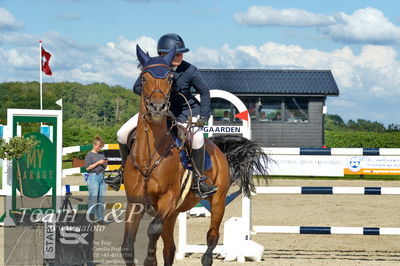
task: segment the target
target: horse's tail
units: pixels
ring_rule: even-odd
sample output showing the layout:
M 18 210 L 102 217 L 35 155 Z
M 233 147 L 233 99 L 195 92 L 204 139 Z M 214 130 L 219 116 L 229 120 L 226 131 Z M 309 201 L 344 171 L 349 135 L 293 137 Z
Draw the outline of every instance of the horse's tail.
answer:
M 243 137 L 235 135 L 220 135 L 209 138 L 225 155 L 228 161 L 231 177 L 231 182 L 239 185 L 243 194 L 250 198 L 251 192 L 255 192 L 255 186 L 252 177 L 254 173 L 265 176 L 267 175 L 267 169 L 268 157 L 262 150 L 261 146 L 254 142 Z

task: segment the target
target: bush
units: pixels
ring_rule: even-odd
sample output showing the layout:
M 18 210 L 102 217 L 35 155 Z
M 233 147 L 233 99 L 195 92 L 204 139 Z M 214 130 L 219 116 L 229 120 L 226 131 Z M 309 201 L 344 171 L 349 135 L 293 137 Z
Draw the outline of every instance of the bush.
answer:
M 338 147 L 347 148 L 400 148 L 400 132 L 385 132 L 381 133 L 375 132 L 353 131 L 325 131 L 325 144 L 327 147 L 334 148 Z

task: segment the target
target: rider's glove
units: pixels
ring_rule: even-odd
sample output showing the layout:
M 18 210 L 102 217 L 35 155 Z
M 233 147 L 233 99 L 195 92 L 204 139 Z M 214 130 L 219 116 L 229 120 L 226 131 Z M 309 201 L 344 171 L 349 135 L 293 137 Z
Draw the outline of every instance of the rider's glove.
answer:
M 197 123 L 195 123 L 197 127 L 202 127 L 207 123 L 208 119 L 206 117 L 202 116 L 195 122 Z

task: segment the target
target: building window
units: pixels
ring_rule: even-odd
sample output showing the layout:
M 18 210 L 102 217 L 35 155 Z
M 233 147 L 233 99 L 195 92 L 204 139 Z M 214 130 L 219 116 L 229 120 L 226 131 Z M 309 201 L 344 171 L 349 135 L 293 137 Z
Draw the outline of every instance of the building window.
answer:
M 308 114 L 308 110 L 309 98 L 293 97 L 287 97 L 283 98 L 279 97 L 252 97 L 244 96 L 240 98 L 248 109 L 252 122 L 259 123 L 305 123 L 309 121 Z M 229 123 L 235 123 L 241 121 L 233 116 L 239 112 L 229 101 L 219 98 L 217 99 L 212 99 L 211 104 L 212 114 L 214 118 L 214 121 Z
M 280 99 L 267 99 L 261 98 L 263 99 L 258 99 L 260 100 L 259 107 L 258 119 L 257 120 L 257 116 L 255 120 L 259 122 L 265 122 L 274 121 L 281 122 L 282 120 L 282 100 Z
M 211 99 L 211 105 L 212 113 L 214 120 L 214 121 L 223 122 L 238 122 L 239 120 L 233 116 L 238 113 L 237 109 L 228 101 L 223 99 L 217 98 L 219 99 Z
M 293 123 L 303 123 L 308 122 L 308 107 L 309 99 L 305 98 L 287 97 L 283 98 L 271 97 L 240 97 L 248 109 L 251 118 L 253 122 L 260 123 L 269 122 L 274 123 L 278 122 Z
M 292 123 L 301 123 L 308 122 L 308 99 L 298 98 L 290 97 L 292 98 L 285 98 L 284 111 L 284 117 L 285 121 Z

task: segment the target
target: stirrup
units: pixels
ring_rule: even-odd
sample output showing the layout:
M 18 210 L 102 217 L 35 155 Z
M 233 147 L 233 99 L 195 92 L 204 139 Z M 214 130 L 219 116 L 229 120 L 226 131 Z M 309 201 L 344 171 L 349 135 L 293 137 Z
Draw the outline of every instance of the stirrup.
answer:
M 201 182 L 206 180 L 206 176 L 202 175 L 204 176 L 199 177 L 194 173 L 192 174 L 194 174 L 193 178 L 193 182 L 191 186 L 191 189 L 196 190 L 198 190 L 200 185 L 200 181 Z
M 203 175 L 202 177 L 195 177 L 194 180 L 196 182 L 192 185 L 192 189 L 195 191 L 195 195 L 204 199 L 213 194 L 217 191 L 218 187 L 213 185 L 209 185 L 204 181 L 208 178 L 207 177 Z M 200 187 L 201 187 L 201 184 L 208 186 L 209 191 L 202 191 Z
M 114 171 L 110 173 L 108 177 L 104 179 L 105 183 L 109 185 L 113 185 L 119 184 L 123 183 L 121 182 L 123 178 L 123 173 L 117 170 L 114 170 Z M 117 174 L 116 176 L 112 176 L 113 172 L 114 173 L 117 172 Z
M 109 185 L 114 191 L 119 191 L 120 189 L 120 187 L 123 182 L 123 165 L 121 165 L 121 167 L 117 170 L 112 171 L 108 176 L 108 177 L 104 179 L 105 183 Z M 112 174 L 115 173 L 115 172 L 119 173 L 117 175 L 113 177 Z

